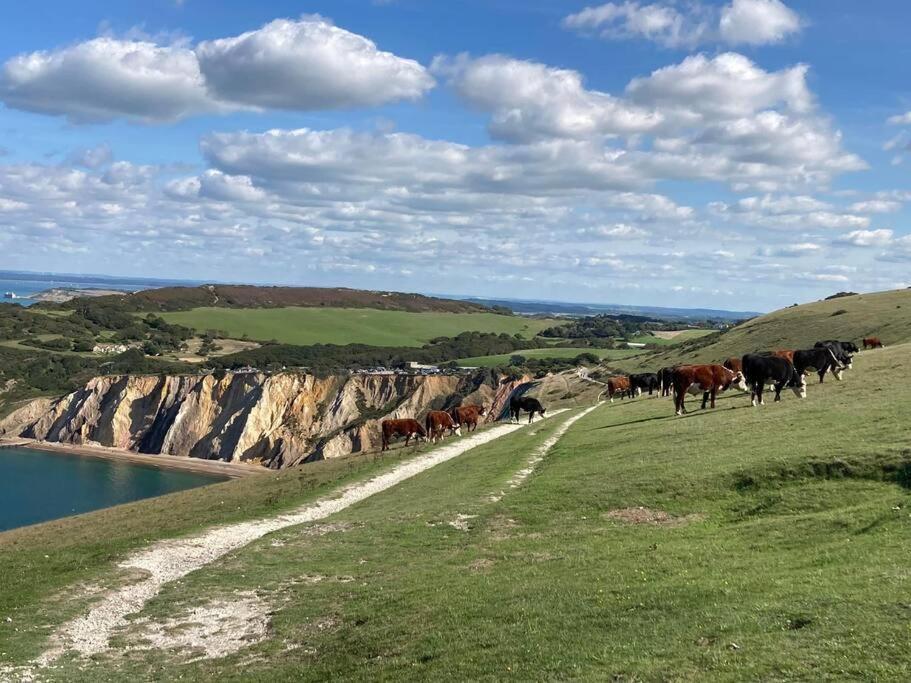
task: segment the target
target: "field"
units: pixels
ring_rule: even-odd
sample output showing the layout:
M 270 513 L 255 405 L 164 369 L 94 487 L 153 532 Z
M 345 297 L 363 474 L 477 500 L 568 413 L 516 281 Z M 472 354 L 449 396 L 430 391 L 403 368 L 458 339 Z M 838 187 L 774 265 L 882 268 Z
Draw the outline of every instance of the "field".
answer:
M 861 338 L 868 336 L 878 336 L 887 345 L 911 341 L 911 289 L 906 289 L 846 297 L 788 308 L 752 319 L 728 331 L 706 346 L 691 348 L 684 342 L 652 356 L 635 358 L 620 364 L 629 371 L 652 370 L 685 362 L 720 362 L 729 357 L 762 350 L 811 348 L 816 341 L 828 339 L 853 340 L 860 346 Z
M 141 616 L 161 620 L 202 604 L 252 592 L 269 606 L 268 637 L 224 658 L 192 660 L 191 653 L 119 649 L 89 662 L 64 660 L 49 680 L 147 679 L 224 680 L 497 680 L 501 679 L 692 680 L 907 680 L 911 664 L 908 648 L 907 556 L 911 547 L 911 471 L 906 422 L 911 394 L 907 345 L 859 354 L 844 383 L 811 384 L 809 397 L 753 409 L 745 395 L 724 397 L 715 411 L 698 411 L 676 419 L 668 399 L 645 398 L 602 406 L 575 424 L 522 486 L 511 490 L 506 482 L 524 465 L 531 451 L 577 410 L 483 446 L 329 518 L 326 524 L 279 531 L 164 589 Z M 59 623 L 86 599 L 56 592 L 75 582 L 115 576 L 114 563 L 127 549 L 211 523 L 277 511 L 319 493 L 333 480 L 356 478 L 390 463 L 363 458 L 237 481 L 0 535 L 0 574 L 6 578 L 0 609 L 15 626 L 0 629 L 2 663 L 21 662 L 40 651 L 50 624 Z
M 550 358 L 571 359 L 583 353 L 592 353 L 607 362 L 621 358 L 627 358 L 644 353 L 641 349 L 609 349 L 587 348 L 558 348 L 551 348 L 520 350 L 513 353 L 460 359 L 456 362 L 463 367 L 496 367 L 509 365 L 510 359 L 513 355 L 520 355 L 527 358 Z
M 282 343 L 299 345 L 360 343 L 378 346 L 420 346 L 437 336 L 454 336 L 465 331 L 517 334 L 530 338 L 542 330 L 553 325 L 554 321 L 484 313 L 449 313 L 437 312 L 417 313 L 369 309 L 335 308 L 309 308 L 293 307 L 269 309 L 234 309 L 211 307 L 161 314 L 169 322 L 191 327 L 201 332 L 212 329 L 223 331 L 227 336 L 262 341 L 276 340 Z
M 696 339 L 712 334 L 715 330 L 699 329 L 690 329 L 692 330 L 668 331 L 660 331 L 654 335 L 643 335 L 629 338 L 627 341 L 634 343 L 639 343 L 652 344 L 666 346 L 679 344 L 688 341 Z

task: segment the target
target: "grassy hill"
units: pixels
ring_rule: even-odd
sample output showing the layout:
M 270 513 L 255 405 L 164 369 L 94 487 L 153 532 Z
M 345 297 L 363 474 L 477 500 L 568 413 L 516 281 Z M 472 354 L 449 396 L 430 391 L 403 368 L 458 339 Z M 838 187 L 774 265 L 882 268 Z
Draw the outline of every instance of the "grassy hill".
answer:
M 85 662 L 65 660 L 47 675 L 50 680 L 147 679 L 229 680 L 565 680 L 906 680 L 911 663 L 908 647 L 907 557 L 911 547 L 911 457 L 905 419 L 911 402 L 910 346 L 906 344 L 860 355 L 845 382 L 810 386 L 810 396 L 754 409 L 745 395 L 724 397 L 716 409 L 674 418 L 670 400 L 651 398 L 602 406 L 575 424 L 524 484 L 512 490 L 507 482 L 573 411 L 485 445 L 341 512 L 320 525 L 285 528 L 166 588 L 139 616 L 163 621 L 203 604 L 253 592 L 269 606 L 266 637 L 222 659 L 195 659 L 190 651 L 128 650 L 125 646 L 141 619 L 119 636 L 114 654 Z M 213 523 L 279 511 L 328 490 L 327 486 L 384 468 L 390 463 L 361 458 L 223 484 L 0 535 L 1 612 L 13 621 L 0 631 L 1 663 L 22 662 L 41 651 L 48 631 L 85 603 L 84 592 L 67 589 L 79 581 L 115 581 L 117 559 L 129 549 Z
M 477 303 L 432 297 L 411 293 L 360 290 L 344 288 L 284 287 L 242 285 L 206 285 L 198 287 L 168 287 L 141 291 L 135 293 L 94 298 L 100 305 L 115 304 L 124 310 L 139 312 L 152 312 L 186 310 L 201 307 L 244 308 L 323 307 L 366 308 L 418 312 L 447 312 L 452 313 L 489 312 L 490 308 Z M 59 305 L 63 310 L 76 308 L 92 300 L 77 298 Z M 41 304 L 48 309 L 55 306 Z
M 686 362 L 720 362 L 731 356 L 740 356 L 749 352 L 782 348 L 811 348 L 816 341 L 827 339 L 852 340 L 860 346 L 861 338 L 868 336 L 878 336 L 887 345 L 911 341 L 911 290 L 905 289 L 869 294 L 864 294 L 811 303 L 784 309 L 752 319 L 710 339 L 707 344 L 700 340 L 685 342 L 649 357 L 639 357 L 617 365 L 629 370 L 657 368 Z
M 228 308 L 206 307 L 187 311 L 163 313 L 162 317 L 172 324 L 179 324 L 202 331 L 213 329 L 223 331 L 230 337 L 267 341 L 273 339 L 283 343 L 299 345 L 360 343 L 377 346 L 421 346 L 436 337 L 457 335 L 466 331 L 519 334 L 529 339 L 554 321 L 502 315 L 489 312 L 458 313 L 438 312 L 413 312 L 369 309 L 324 307 L 316 308 L 289 307 L 281 308 Z

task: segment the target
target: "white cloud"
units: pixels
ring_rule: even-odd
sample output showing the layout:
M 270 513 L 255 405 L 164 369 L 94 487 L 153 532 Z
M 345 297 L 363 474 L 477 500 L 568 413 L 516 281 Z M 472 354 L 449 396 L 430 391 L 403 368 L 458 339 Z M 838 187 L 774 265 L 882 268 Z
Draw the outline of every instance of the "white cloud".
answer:
M 729 44 L 741 44 L 758 45 L 778 43 L 801 30 L 801 21 L 798 15 L 779 0 L 733 0 L 732 4 L 726 6 L 722 9 L 720 23 L 720 34 L 722 39 Z
M 873 247 L 886 246 L 892 242 L 894 233 L 891 229 L 875 229 L 873 230 L 857 230 L 848 233 L 839 238 L 840 242 L 860 247 Z
M 848 210 L 859 213 L 892 213 L 898 211 L 902 208 L 902 204 L 898 201 L 882 199 L 876 199 L 852 203 Z
M 577 229 L 577 234 L 584 237 L 594 237 L 599 238 L 604 237 L 619 240 L 631 240 L 644 238 L 649 234 L 646 230 L 627 224 L 617 224 L 613 225 L 601 226 Z
M 902 114 L 893 116 L 888 119 L 888 123 L 894 125 L 911 125 L 911 111 Z
M 219 109 L 206 92 L 195 54 L 187 48 L 176 46 L 160 46 L 149 42 L 120 40 L 104 37 L 49 52 L 35 52 L 14 57 L 4 64 L 0 73 L 0 97 L 7 106 L 45 114 L 62 115 L 77 123 L 109 121 L 120 117 L 143 123 L 173 121 L 189 115 Z
M 489 129 L 494 137 L 512 141 L 526 141 L 548 137 L 587 138 L 596 135 L 623 135 L 651 131 L 663 121 L 661 115 L 605 93 L 585 89 L 582 76 L 576 71 L 554 68 L 538 63 L 513 59 L 502 55 L 490 55 L 476 60 L 464 56 L 451 61 L 440 57 L 434 61 L 434 70 L 450 76 L 456 90 L 470 105 L 493 114 Z
M 18 55 L 7 61 L 0 72 L 0 98 L 9 107 L 40 113 L 65 116 L 75 123 L 102 122 L 120 118 L 143 123 L 171 122 L 197 114 L 254 108 L 317 110 L 376 105 L 404 99 L 419 99 L 435 82 L 421 64 L 380 50 L 368 39 L 336 27 L 320 17 L 309 17 L 298 21 L 276 20 L 258 30 L 235 37 L 203 42 L 194 49 L 181 43 L 162 45 L 149 41 L 102 37 L 64 48 Z
M 596 33 L 606 39 L 628 39 L 639 38 L 652 41 L 669 48 L 691 48 L 701 44 L 716 43 L 758 45 L 778 43 L 802 30 L 801 17 L 779 0 L 735 0 L 719 9 L 711 5 L 696 1 L 684 2 L 669 0 L 647 4 L 629 0 L 621 3 L 612 2 L 584 9 L 565 18 L 562 23 L 565 28 L 585 33 Z
M 113 160 L 113 153 L 109 145 L 105 143 L 94 147 L 76 150 L 70 157 L 70 163 L 90 169 L 97 169 L 109 163 Z
M 195 48 L 201 72 L 211 93 L 222 101 L 271 109 L 316 110 L 378 105 L 394 101 L 418 99 L 434 86 L 434 80 L 418 62 L 379 50 L 371 40 L 337 27 L 318 16 L 298 21 L 276 20 L 259 29 L 234 37 L 202 42 Z

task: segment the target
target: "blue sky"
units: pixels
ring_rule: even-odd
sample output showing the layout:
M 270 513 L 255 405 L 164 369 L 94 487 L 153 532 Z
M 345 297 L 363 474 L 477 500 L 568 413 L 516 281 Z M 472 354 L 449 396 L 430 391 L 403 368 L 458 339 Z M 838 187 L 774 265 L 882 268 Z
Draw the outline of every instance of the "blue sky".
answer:
M 413 0 L 237 3 L 161 0 L 139 3 L 37 1 L 5 8 L 0 48 L 0 268 L 373 288 L 642 304 L 769 309 L 847 289 L 863 291 L 909 286 L 911 94 L 905 69 L 911 50 L 903 34 L 911 19 L 908 3 L 804 2 L 772 0 L 580 2 L 476 0 L 448 3 Z

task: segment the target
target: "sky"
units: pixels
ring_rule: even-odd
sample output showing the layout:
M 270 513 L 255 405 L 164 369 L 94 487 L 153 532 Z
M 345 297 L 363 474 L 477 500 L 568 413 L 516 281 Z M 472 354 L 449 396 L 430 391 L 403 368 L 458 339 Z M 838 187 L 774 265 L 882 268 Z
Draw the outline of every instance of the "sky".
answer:
M 0 268 L 255 283 L 333 286 L 585 302 L 769 310 L 843 291 L 871 291 L 911 286 L 911 85 L 909 81 L 911 2 L 839 0 L 628 0 L 601 4 L 571 0 L 348 0 L 244 3 L 209 0 L 149 0 L 141 3 L 34 0 L 5 7 L 0 33 Z

